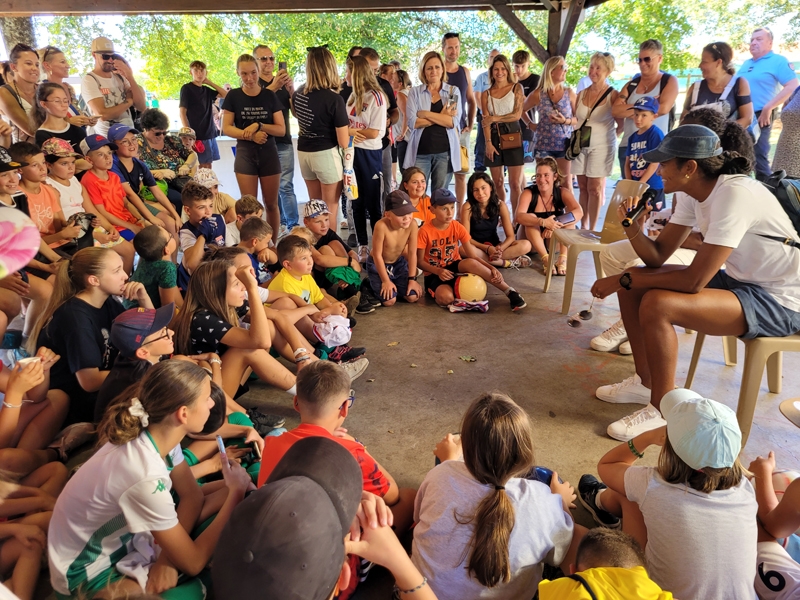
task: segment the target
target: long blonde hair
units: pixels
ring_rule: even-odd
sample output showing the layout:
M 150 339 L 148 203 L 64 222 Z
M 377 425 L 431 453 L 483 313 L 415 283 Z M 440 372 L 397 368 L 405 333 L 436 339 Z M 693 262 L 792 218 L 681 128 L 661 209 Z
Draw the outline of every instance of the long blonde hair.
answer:
M 557 84 L 554 83 L 552 77 L 552 73 L 561 63 L 565 64 L 565 58 L 561 56 L 553 56 L 544 63 L 542 70 L 542 75 L 536 89 L 546 92 L 553 91 L 556 87 Z
M 325 47 L 317 47 L 309 49 L 306 62 L 306 75 L 307 79 L 303 91 L 304 94 L 317 90 L 327 89 L 338 92 L 341 86 L 341 81 L 335 59 L 332 53 Z
M 371 92 L 379 93 L 384 96 L 384 101 L 389 102 L 385 95 L 375 76 L 369 63 L 365 58 L 359 55 L 348 59 L 351 73 L 352 93 L 347 103 L 347 106 L 354 106 L 356 110 L 356 115 L 360 115 L 363 111 L 364 105 L 364 96 Z
M 534 466 L 534 455 L 531 426 L 527 413 L 508 396 L 498 392 L 484 393 L 473 402 L 466 412 L 462 423 L 461 438 L 465 465 L 470 473 L 479 483 L 492 487 L 478 505 L 474 514 L 463 519 L 456 514 L 457 521 L 463 525 L 470 523 L 474 525 L 471 541 L 465 552 L 468 556 L 467 566 L 469 574 L 485 587 L 492 587 L 511 580 L 509 549 L 510 536 L 515 524 L 515 509 L 504 487 L 510 479 L 526 474 Z
M 53 291 L 44 310 L 35 323 L 25 349 L 33 356 L 37 349 L 37 341 L 41 332 L 49 323 L 56 310 L 68 300 L 87 288 L 87 277 L 92 276 L 99 277 L 105 267 L 106 259 L 115 254 L 113 250 L 97 247 L 90 247 L 77 251 L 71 259 L 63 260 L 59 262 Z

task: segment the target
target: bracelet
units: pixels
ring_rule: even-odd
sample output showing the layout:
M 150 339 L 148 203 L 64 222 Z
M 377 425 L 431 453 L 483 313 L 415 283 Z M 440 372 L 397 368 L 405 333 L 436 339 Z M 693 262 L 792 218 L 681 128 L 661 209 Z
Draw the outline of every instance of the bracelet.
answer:
M 11 404 L 4 401 L 2 403 L 3 406 L 10 408 L 20 408 L 26 403 L 32 403 L 35 401 L 31 400 L 22 399 L 20 404 L 16 405 Z
M 348 258 L 347 267 L 351 267 L 352 265 L 352 255 L 351 257 L 348 253 Z
M 632 237 L 628 237 L 629 241 L 631 241 L 636 238 L 640 233 L 641 235 L 641 227 L 639 227 L 636 234 Z
M 308 351 L 306 348 L 302 348 L 302 347 L 294 351 L 293 355 L 296 359 L 297 358 L 299 354 L 308 353 Z
M 211 364 L 218 364 L 220 367 L 221 369 L 222 363 L 221 359 L 217 358 L 213 358 L 208 361 Z
M 628 441 L 628 446 L 630 450 L 636 457 L 640 459 L 644 457 L 644 453 L 638 451 L 636 448 L 633 443 L 633 439 L 632 439 Z
M 415 587 L 411 589 L 407 590 L 401 590 L 396 584 L 394 587 L 394 591 L 403 594 L 408 594 L 413 593 L 419 590 L 427 585 L 428 581 L 426 577 L 423 577 L 422 583 Z
M 306 355 L 295 359 L 295 364 L 297 364 L 301 362 L 310 360 L 311 358 L 311 356 L 310 355 Z

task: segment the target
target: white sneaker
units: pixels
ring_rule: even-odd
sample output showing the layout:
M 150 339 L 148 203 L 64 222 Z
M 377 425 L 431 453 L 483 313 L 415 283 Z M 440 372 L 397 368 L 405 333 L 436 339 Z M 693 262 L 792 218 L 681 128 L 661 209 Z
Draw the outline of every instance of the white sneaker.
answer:
M 347 363 L 339 363 L 339 366 L 344 369 L 350 378 L 351 382 L 355 381 L 359 377 L 364 373 L 369 364 L 368 358 L 362 357 Z
M 596 391 L 596 397 L 603 401 L 611 403 L 625 403 L 650 404 L 651 391 L 643 385 L 640 377 L 635 374 L 634 376 L 627 378 L 621 382 L 614 384 L 599 387 Z
M 357 251 L 358 261 L 362 264 L 366 264 L 369 255 L 369 251 L 367 246 L 359 246 Z
M 285 225 L 281 224 L 279 228 L 278 238 L 279 240 L 287 236 L 290 232 L 289 228 Z
M 592 349 L 601 352 L 609 352 L 617 349 L 621 343 L 626 342 L 628 338 L 623 321 L 620 319 L 616 323 L 599 335 L 592 339 L 590 345 Z
M 631 345 L 629 341 L 625 341 L 619 346 L 618 350 L 621 355 L 630 355 L 632 354 L 632 350 Z
M 626 442 L 640 434 L 666 425 L 667 424 L 658 409 L 649 404 L 647 406 L 609 425 L 607 429 L 607 434 L 612 438 L 624 442 Z

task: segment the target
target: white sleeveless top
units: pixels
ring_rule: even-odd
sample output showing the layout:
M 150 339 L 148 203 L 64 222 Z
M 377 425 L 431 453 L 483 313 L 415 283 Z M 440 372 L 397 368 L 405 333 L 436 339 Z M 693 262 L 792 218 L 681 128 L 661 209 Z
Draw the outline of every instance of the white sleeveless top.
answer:
M 592 113 L 590 118 L 586 124 L 591 127 L 591 135 L 589 147 L 602 146 L 613 146 L 616 141 L 616 123 L 611 111 L 611 92 L 603 101 Z M 592 108 L 585 106 L 583 99 L 585 96 L 585 90 L 579 94 L 577 101 L 576 115 L 578 126 L 581 126 Z
M 660 95 L 661 91 L 661 78 L 655 87 L 647 93 L 638 93 L 635 88 L 627 99 L 627 104 L 632 106 L 640 97 L 656 97 Z M 620 142 L 620 147 L 626 147 L 628 138 L 636 129 L 632 118 L 629 117 L 624 120 L 624 125 L 623 136 Z M 669 112 L 655 119 L 654 123 L 665 135 L 668 131 L 669 123 Z
M 506 95 L 501 98 L 492 97 L 490 92 L 488 92 L 488 98 L 487 102 L 490 115 L 495 116 L 503 116 L 513 113 L 514 107 L 515 96 L 514 92 L 517 84 L 515 84 Z
M 74 176 L 70 181 L 70 186 L 65 186 L 48 177 L 46 183 L 56 189 L 60 195 L 60 202 L 63 213 L 66 219 L 80 212 L 84 212 L 83 205 L 82 187 L 79 181 Z

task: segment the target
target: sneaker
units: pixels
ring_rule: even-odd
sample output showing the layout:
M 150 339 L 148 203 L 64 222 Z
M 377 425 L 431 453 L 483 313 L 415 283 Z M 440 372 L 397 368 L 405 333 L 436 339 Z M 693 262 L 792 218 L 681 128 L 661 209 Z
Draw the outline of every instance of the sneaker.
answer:
M 347 244 L 350 248 L 354 248 L 358 245 L 357 240 L 355 233 L 351 233 L 347 239 Z
M 528 306 L 523 298 L 519 293 L 515 291 L 511 291 L 508 295 L 509 300 L 512 311 L 517 311 Z
M 666 425 L 667 423 L 658 410 L 649 403 L 647 406 L 609 425 L 607 429 L 608 435 L 614 439 L 625 442 L 643 433 Z
M 344 221 L 341 221 L 339 226 L 342 230 L 346 229 L 350 229 L 349 228 L 347 220 L 342 220 Z
M 358 260 L 360 264 L 366 264 L 369 255 L 369 251 L 368 247 L 364 245 L 360 245 L 357 250 Z
M 518 269 L 530 267 L 532 263 L 532 259 L 526 255 L 522 255 L 509 261 L 505 268 L 513 268 Z
M 606 485 L 599 481 L 592 474 L 585 474 L 580 479 L 578 487 L 578 496 L 581 503 L 593 517 L 595 521 L 599 526 L 611 529 L 619 529 L 621 524 L 620 518 L 596 506 L 595 500 L 597 493 L 602 490 L 607 489 Z
M 365 297 L 370 304 L 373 308 L 377 308 L 382 306 L 382 302 L 380 298 L 376 295 L 371 286 L 368 279 L 364 279 L 361 285 L 361 289 L 362 297 Z
M 362 347 L 351 347 L 345 344 L 337 346 L 328 353 L 328 360 L 338 363 L 346 363 L 361 357 L 366 352 L 366 348 Z
M 60 462 L 66 463 L 69 458 L 69 453 L 96 438 L 96 430 L 94 424 L 85 422 L 71 424 L 60 432 L 48 447 L 50 449 L 54 449 L 58 453 Z
M 362 299 L 360 291 L 343 302 L 347 310 L 347 314 L 350 315 L 357 311 Z
M 290 231 L 290 230 L 285 224 L 281 224 L 279 228 L 278 238 L 279 240 L 288 235 Z
M 346 371 L 350 378 L 351 382 L 354 381 L 365 372 L 369 364 L 368 358 L 363 357 L 347 363 L 340 363 L 340 366 Z
M 254 429 L 263 437 L 269 434 L 269 432 L 284 425 L 285 423 L 285 418 L 281 416 L 273 414 L 265 414 L 255 408 L 249 408 L 245 410 L 247 415 L 253 423 Z
M 646 404 L 650 404 L 651 391 L 643 385 L 639 376 L 635 374 L 634 376 L 627 378 L 621 382 L 614 384 L 599 387 L 596 391 L 596 397 L 604 402 L 615 403 L 623 403 Z
M 359 292 L 359 303 L 356 309 L 356 313 L 361 314 L 368 314 L 375 311 L 375 306 L 372 305 L 369 299 L 366 294 L 361 295 Z
M 629 341 L 625 341 L 619 346 L 618 350 L 621 355 L 631 355 L 632 353 L 632 349 Z
M 601 352 L 610 352 L 616 350 L 622 343 L 627 341 L 628 338 L 623 321 L 620 318 L 616 323 L 599 335 L 592 339 L 590 345 L 592 349 Z

